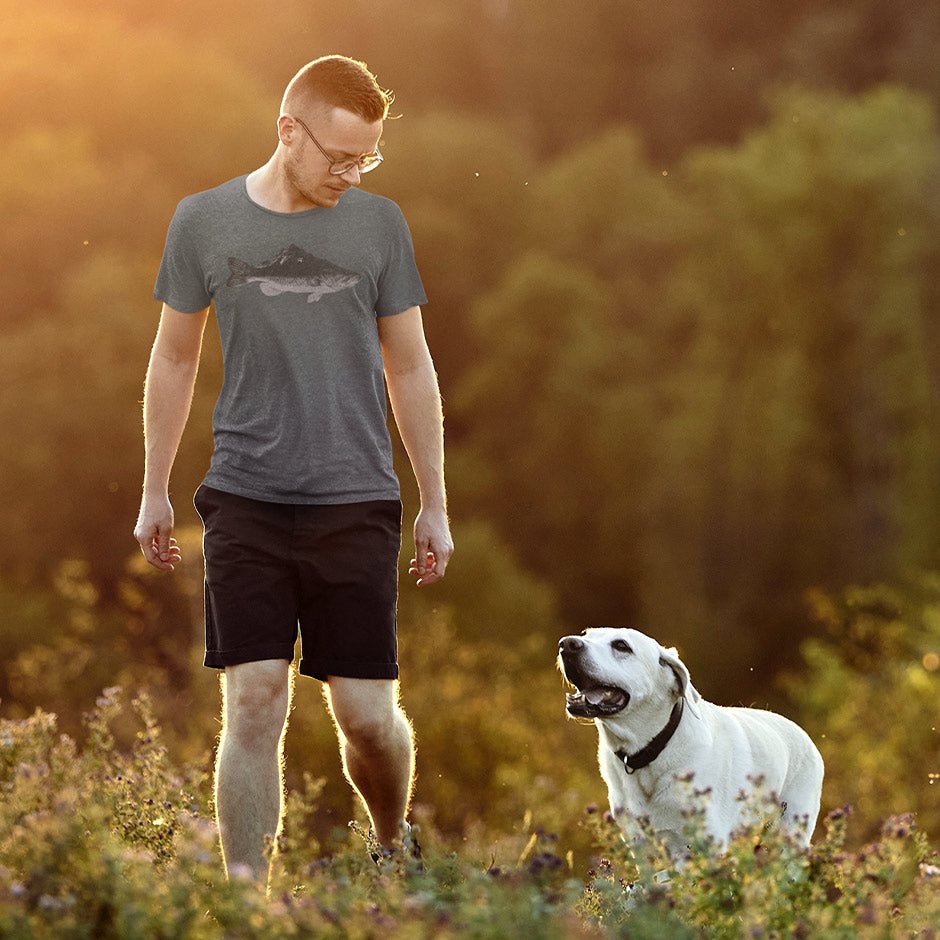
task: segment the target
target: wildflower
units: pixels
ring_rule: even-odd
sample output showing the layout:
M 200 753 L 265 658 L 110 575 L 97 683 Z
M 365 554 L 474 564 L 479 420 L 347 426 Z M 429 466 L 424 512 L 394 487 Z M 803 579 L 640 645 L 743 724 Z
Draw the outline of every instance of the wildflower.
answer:
M 853 813 L 853 808 L 849 805 L 844 805 L 843 807 L 832 810 L 827 816 L 827 820 L 834 822 L 843 820 L 849 817 Z
M 66 901 L 60 898 L 56 898 L 46 894 L 40 896 L 37 903 L 39 908 L 45 910 L 60 910 L 66 907 Z
M 96 699 L 96 705 L 100 708 L 105 708 L 113 704 L 120 694 L 121 690 L 120 687 L 112 686 L 104 689 L 101 696 Z
M 885 820 L 882 826 L 882 835 L 886 838 L 898 838 L 903 839 L 910 835 L 911 831 L 916 829 L 916 824 L 914 820 L 914 814 L 910 813 L 892 816 Z

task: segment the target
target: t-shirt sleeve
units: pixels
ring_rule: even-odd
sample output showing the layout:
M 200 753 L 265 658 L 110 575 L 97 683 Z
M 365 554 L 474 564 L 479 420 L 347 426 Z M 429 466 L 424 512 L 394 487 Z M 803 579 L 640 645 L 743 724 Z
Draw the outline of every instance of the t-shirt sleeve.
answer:
M 378 297 L 376 303 L 376 316 L 381 317 L 399 314 L 412 307 L 427 303 L 427 299 L 415 260 L 412 238 L 406 222 L 400 210 L 394 203 L 390 203 L 389 228 L 385 265 L 378 283 Z
M 207 279 L 198 255 L 193 245 L 191 227 L 193 218 L 184 201 L 178 206 L 169 226 L 163 255 L 154 290 L 155 299 L 175 310 L 185 313 L 195 313 L 208 307 L 212 299 L 207 287 Z

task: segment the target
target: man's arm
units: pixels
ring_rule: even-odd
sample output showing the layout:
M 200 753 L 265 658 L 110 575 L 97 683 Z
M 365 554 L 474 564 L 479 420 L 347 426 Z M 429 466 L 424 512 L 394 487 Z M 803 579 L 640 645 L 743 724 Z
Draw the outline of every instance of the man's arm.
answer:
M 378 318 L 378 329 L 383 355 L 386 380 L 395 420 L 415 474 L 422 505 L 414 524 L 415 555 L 411 563 L 410 573 L 417 576 L 419 585 L 428 585 L 442 578 L 453 549 L 447 513 L 444 479 L 443 422 L 441 399 L 433 363 L 425 340 L 420 309 L 413 307 L 400 314 Z
M 171 570 L 180 559 L 179 550 L 173 537 L 174 516 L 168 493 L 170 473 L 190 410 L 208 309 L 192 314 L 182 313 L 164 305 L 147 372 L 144 393 L 145 474 L 140 512 L 134 534 L 147 561 L 159 570 Z

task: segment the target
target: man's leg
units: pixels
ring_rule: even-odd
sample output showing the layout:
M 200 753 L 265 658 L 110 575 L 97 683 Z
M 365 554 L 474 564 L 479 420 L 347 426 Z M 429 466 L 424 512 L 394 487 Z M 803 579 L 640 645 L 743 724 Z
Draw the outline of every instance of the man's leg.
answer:
M 372 680 L 335 677 L 331 676 L 325 688 L 326 697 L 337 726 L 346 776 L 363 801 L 370 815 L 376 836 L 380 843 L 388 847 L 401 839 L 411 796 L 414 768 L 414 745 L 412 728 L 399 703 L 397 680 Z
M 229 875 L 235 866 L 248 866 L 260 882 L 267 883 L 269 863 L 264 854 L 264 839 L 277 835 L 283 810 L 282 743 L 286 727 L 291 688 L 289 663 L 284 660 L 266 660 L 226 668 L 222 680 L 223 706 L 223 726 L 217 757 L 215 783 L 215 800 L 224 862 Z

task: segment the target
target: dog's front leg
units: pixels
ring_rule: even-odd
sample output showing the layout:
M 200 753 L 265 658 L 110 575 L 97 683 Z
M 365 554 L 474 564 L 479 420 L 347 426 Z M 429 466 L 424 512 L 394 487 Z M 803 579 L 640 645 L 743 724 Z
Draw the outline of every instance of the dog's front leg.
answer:
M 680 868 L 683 866 L 689 847 L 687 838 L 680 832 L 673 830 L 658 830 L 655 835 L 663 845 L 676 868 Z

